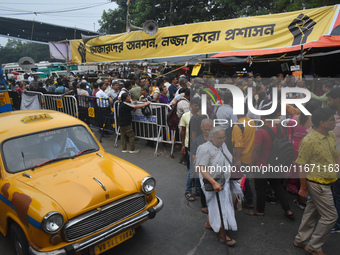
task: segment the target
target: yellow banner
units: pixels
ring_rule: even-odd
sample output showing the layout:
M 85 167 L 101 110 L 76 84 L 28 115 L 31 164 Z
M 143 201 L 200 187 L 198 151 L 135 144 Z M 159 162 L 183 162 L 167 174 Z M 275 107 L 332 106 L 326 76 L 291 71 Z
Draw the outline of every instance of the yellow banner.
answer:
M 76 63 L 93 62 L 102 62 L 158 58 L 189 55 L 204 54 L 228 51 L 260 49 L 286 47 L 304 44 L 308 42 L 317 40 L 323 35 L 328 35 L 334 18 L 338 11 L 337 6 L 332 6 L 286 13 L 270 15 L 250 17 L 228 20 L 207 22 L 161 28 L 158 31 L 155 35 L 148 35 L 143 31 L 104 36 L 92 39 L 85 44 L 80 40 L 71 41 L 72 61 Z

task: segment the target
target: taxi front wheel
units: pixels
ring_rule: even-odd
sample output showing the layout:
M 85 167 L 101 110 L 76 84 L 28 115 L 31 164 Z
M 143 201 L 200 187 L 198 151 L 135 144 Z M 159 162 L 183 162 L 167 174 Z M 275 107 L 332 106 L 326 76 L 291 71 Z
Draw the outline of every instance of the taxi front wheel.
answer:
M 20 226 L 13 222 L 10 228 L 10 235 L 12 243 L 15 249 L 15 251 L 17 255 L 29 255 L 28 248 L 28 243 L 25 235 Z

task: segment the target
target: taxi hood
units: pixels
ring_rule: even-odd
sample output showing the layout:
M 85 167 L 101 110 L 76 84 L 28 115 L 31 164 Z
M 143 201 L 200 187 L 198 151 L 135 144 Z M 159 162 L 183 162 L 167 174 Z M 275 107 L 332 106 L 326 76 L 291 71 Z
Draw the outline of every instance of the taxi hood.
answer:
M 97 154 L 93 153 L 77 157 L 73 159 L 69 159 L 56 162 L 39 167 L 34 170 L 25 172 L 33 178 L 20 177 L 20 180 L 35 189 L 47 195 L 62 207 L 69 219 L 74 217 L 87 211 L 98 207 L 133 193 L 140 192 L 140 189 L 130 175 L 127 170 L 110 157 L 106 155 L 102 157 Z

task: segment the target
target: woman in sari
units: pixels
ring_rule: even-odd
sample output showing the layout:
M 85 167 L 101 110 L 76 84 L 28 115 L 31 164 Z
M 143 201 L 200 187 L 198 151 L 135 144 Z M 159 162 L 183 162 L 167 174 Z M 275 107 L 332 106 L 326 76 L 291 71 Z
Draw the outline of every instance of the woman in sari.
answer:
M 221 243 L 226 241 L 229 246 L 235 245 L 236 241 L 223 234 L 224 232 L 221 222 L 220 213 L 222 213 L 223 217 L 224 227 L 228 230 L 236 231 L 237 228 L 231 191 L 230 186 L 230 179 L 229 162 L 233 159 L 227 148 L 226 144 L 224 143 L 225 137 L 225 131 L 220 127 L 213 127 L 209 133 L 209 141 L 199 146 L 196 156 L 196 169 L 199 169 L 199 173 L 202 189 L 205 195 L 208 209 L 208 218 L 205 225 L 208 226 L 210 225 L 214 232 L 219 232 Z M 221 208 L 222 212 L 219 211 L 216 192 L 218 192 L 220 200 Z M 212 185 L 213 191 L 207 191 L 209 183 Z M 224 183 L 218 180 L 225 179 Z M 207 185 L 204 184 L 204 178 Z

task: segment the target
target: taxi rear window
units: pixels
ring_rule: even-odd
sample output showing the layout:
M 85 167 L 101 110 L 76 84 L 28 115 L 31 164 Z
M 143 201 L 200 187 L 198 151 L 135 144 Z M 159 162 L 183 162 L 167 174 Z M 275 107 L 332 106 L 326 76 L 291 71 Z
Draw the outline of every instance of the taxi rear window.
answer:
M 11 173 L 19 172 L 28 169 L 34 168 L 47 161 L 58 159 L 62 160 L 68 158 L 73 157 L 83 151 L 93 152 L 99 149 L 98 145 L 91 134 L 85 127 L 80 125 L 78 126 L 65 127 L 41 132 L 13 138 L 2 143 L 2 153 L 6 170 Z

